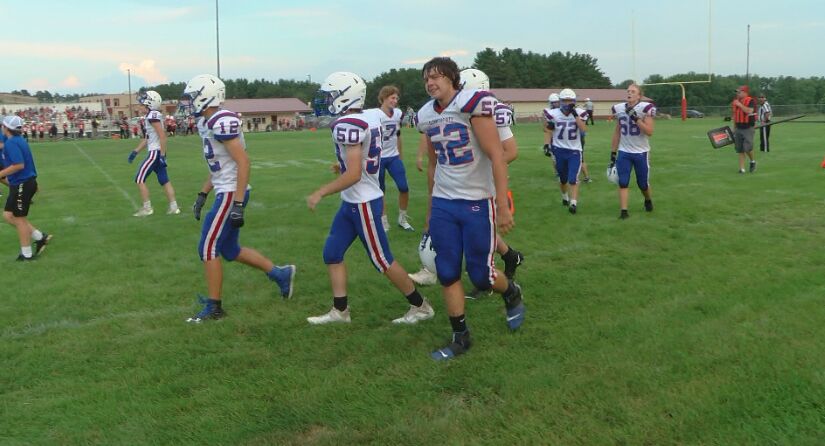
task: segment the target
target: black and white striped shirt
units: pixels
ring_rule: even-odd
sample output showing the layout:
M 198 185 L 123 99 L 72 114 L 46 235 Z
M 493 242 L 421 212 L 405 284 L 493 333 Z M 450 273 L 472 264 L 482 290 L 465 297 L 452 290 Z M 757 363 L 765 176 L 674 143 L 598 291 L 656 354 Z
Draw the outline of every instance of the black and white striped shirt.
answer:
M 770 104 L 766 101 L 758 108 L 758 117 L 760 122 L 768 122 L 772 116 L 772 112 Z

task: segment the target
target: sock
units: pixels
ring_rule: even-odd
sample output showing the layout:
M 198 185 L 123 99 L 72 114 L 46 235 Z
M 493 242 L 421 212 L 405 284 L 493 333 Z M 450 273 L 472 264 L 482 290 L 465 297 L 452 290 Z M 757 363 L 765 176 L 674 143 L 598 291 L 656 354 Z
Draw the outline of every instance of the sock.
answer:
M 405 210 L 401 210 L 400 208 L 399 213 L 399 217 L 402 218 L 406 218 L 407 216 L 407 211 Z
M 467 330 L 465 318 L 465 315 L 462 315 L 454 317 L 452 316 L 448 317 L 454 333 L 462 333 Z
M 416 307 L 420 307 L 423 303 L 423 298 L 417 290 L 418 289 L 414 289 L 410 294 L 406 296 L 406 298 L 410 304 Z
M 345 311 L 348 307 L 348 300 L 347 296 L 342 296 L 344 297 L 335 297 L 333 298 L 333 302 L 334 308 L 341 312 Z
M 39 241 L 43 239 L 43 233 L 40 231 L 36 229 L 31 233 L 32 237 L 35 241 Z
M 210 303 L 214 306 L 219 309 L 221 309 L 222 300 L 221 299 L 217 299 L 209 298 L 209 303 Z
M 502 293 L 502 297 L 504 301 L 505 305 L 507 309 L 511 309 L 517 306 L 521 301 L 520 297 L 517 293 L 517 289 L 514 285 L 513 281 L 511 279 L 508 283 L 508 288 Z
M 21 246 L 21 252 L 25 258 L 31 258 L 33 254 L 31 245 L 27 245 L 29 246 Z
M 178 205 L 176 201 L 171 201 L 169 205 L 170 208 L 174 209 L 178 208 Z
M 569 201 L 569 197 L 567 193 L 562 193 L 562 196 L 563 200 Z
M 578 200 L 574 199 L 570 201 L 570 203 L 572 206 L 576 206 L 577 205 L 577 201 Z
M 150 209 L 152 208 L 151 201 L 146 201 L 143 203 L 143 207 L 146 209 Z

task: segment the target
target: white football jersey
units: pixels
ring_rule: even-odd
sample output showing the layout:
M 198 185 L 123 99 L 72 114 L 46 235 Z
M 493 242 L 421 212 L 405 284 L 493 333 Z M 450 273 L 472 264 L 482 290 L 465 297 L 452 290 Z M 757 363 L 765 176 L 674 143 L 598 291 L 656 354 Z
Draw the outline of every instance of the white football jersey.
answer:
M 361 149 L 361 179 L 355 184 L 344 190 L 340 194 L 343 201 L 350 203 L 364 203 L 382 197 L 383 193 L 380 188 L 378 177 L 382 147 L 381 119 L 378 113 L 368 110 L 366 112 L 344 115 L 332 123 L 332 137 L 335 148 L 335 154 L 340 165 L 342 174 L 347 170 L 346 159 L 347 146 L 360 145 Z M 382 110 L 376 110 L 382 114 Z
M 392 110 L 392 116 L 388 116 L 386 112 L 380 108 L 375 109 L 375 112 L 380 118 L 383 136 L 381 158 L 385 158 L 395 156 L 399 156 L 398 147 L 398 138 L 400 138 L 401 124 L 402 113 L 400 109 L 396 108 Z
M 163 132 L 164 126 L 163 116 L 158 110 L 150 110 L 145 118 L 145 124 L 147 143 L 147 147 L 149 151 L 156 151 L 161 149 L 160 138 L 153 125 L 154 122 L 159 122 Z
M 230 155 L 223 142 L 238 137 L 245 151 L 246 149 L 245 139 L 241 127 L 241 121 L 235 113 L 228 110 L 219 110 L 207 120 L 204 116 L 197 121 L 197 128 L 203 144 L 203 151 L 211 176 L 211 181 L 216 192 L 235 192 L 237 185 L 237 164 Z
M 436 100 L 431 100 L 418 111 L 416 118 L 419 131 L 426 135 L 435 149 L 437 157 L 434 180 L 433 196 L 448 199 L 482 200 L 490 198 L 495 195 L 491 161 L 482 150 L 471 127 L 470 119 L 474 116 L 493 116 L 497 100 L 490 92 L 479 90 L 460 90 L 446 108 L 442 109 Z
M 544 109 L 546 122 L 553 122 L 555 126 L 552 137 L 552 145 L 559 148 L 581 151 L 582 150 L 580 134 L 580 130 L 577 125 L 573 113 L 566 115 L 559 109 Z M 574 113 L 585 120 L 585 112 L 581 109 L 575 107 Z
M 510 127 L 512 123 L 513 111 L 508 105 L 501 103 L 497 103 L 494 109 L 494 117 L 500 139 L 503 142 L 513 137 L 514 135 Z
M 650 151 L 649 137 L 641 131 L 640 127 L 630 119 L 626 112 L 628 103 L 624 102 L 613 106 L 612 111 L 615 117 L 620 130 L 620 137 L 618 150 L 630 153 L 642 153 Z M 649 102 L 641 101 L 633 107 L 638 117 L 645 116 L 655 117 L 656 112 L 656 108 L 654 104 Z

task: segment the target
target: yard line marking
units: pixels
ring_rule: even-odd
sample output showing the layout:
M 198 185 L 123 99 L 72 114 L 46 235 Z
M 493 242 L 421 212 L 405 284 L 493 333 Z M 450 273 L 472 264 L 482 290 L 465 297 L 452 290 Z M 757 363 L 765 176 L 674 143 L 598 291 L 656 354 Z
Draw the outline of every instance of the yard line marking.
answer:
M 133 209 L 137 209 L 139 207 L 136 201 L 122 188 L 118 184 L 94 159 L 75 142 L 72 143 L 82 155 L 86 157 L 95 168 L 102 173 L 107 180 L 129 201 Z

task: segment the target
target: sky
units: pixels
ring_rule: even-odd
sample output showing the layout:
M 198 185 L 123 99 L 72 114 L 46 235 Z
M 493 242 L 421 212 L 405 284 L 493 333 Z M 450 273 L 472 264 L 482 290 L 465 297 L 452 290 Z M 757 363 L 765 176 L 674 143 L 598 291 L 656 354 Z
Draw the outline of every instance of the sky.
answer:
M 572 52 L 591 54 L 614 85 L 626 79 L 642 80 L 650 74 L 668 75 L 692 71 L 716 74 L 745 74 L 747 62 L 747 27 L 750 23 L 750 73 L 765 76 L 825 77 L 825 2 L 819 0 L 777 1 L 773 0 L 617 1 L 508 0 L 504 1 L 424 0 L 405 1 L 341 0 L 266 1 L 258 0 L 218 0 L 220 33 L 220 76 L 224 78 L 321 80 L 333 71 L 353 71 L 368 80 L 392 68 L 420 68 L 427 59 L 439 55 L 453 57 L 461 67 L 471 67 L 475 53 L 486 48 L 518 48 L 539 53 Z M 21 10 L 11 18 L 4 14 L 2 49 L 5 65 L 0 71 L 0 91 L 22 90 L 67 93 L 117 93 L 127 91 L 130 76 L 132 92 L 143 86 L 186 81 L 201 73 L 217 74 L 215 0 L 126 0 L 40 1 L 35 9 L 23 8 L 19 1 L 0 0 L 2 12 Z

